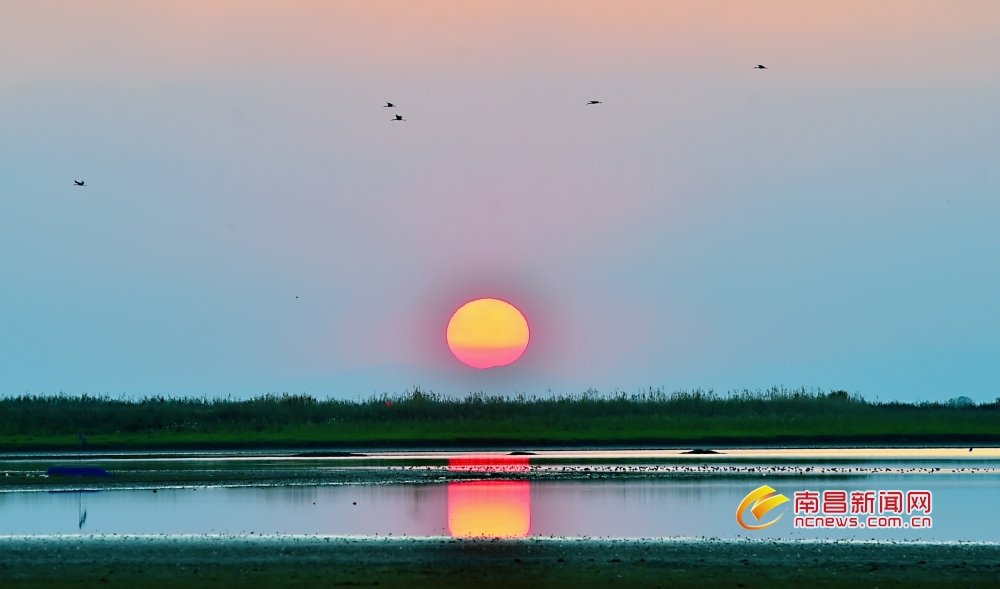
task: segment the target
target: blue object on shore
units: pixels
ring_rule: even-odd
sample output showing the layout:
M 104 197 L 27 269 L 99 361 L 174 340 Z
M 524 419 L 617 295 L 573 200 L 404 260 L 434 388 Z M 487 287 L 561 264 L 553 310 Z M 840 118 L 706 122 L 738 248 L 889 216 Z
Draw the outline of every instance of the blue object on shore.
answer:
M 63 466 L 53 466 L 48 468 L 47 473 L 50 476 L 64 476 L 87 477 L 110 477 L 111 473 L 100 467 L 85 467 Z

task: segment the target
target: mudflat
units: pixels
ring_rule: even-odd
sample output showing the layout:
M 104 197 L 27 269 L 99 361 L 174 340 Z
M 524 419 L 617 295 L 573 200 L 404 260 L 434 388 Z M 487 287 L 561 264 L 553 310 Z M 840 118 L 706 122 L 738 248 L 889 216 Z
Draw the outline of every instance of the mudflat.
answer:
M 733 541 L 672 539 L 641 540 L 536 538 L 513 540 L 461 540 L 433 537 L 409 538 L 286 536 L 250 536 L 48 536 L 0 537 L 0 577 L 4 588 L 111 587 L 153 588 L 304 587 L 474 587 L 478 589 L 518 587 L 732 587 L 881 587 L 932 588 L 943 587 L 996 587 L 1000 574 L 1000 545 L 981 543 L 846 542 L 737 540 Z

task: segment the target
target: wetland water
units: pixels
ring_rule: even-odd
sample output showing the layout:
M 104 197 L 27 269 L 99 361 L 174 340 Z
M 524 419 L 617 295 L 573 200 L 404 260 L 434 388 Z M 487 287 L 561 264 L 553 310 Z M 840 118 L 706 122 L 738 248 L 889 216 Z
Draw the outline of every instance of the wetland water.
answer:
M 384 536 L 524 537 L 531 536 L 649 538 L 676 537 L 911 540 L 1000 542 L 1000 514 L 991 504 L 1000 492 L 1000 456 L 985 448 L 974 459 L 953 451 L 942 453 L 846 451 L 865 454 L 805 455 L 800 452 L 754 451 L 695 457 L 661 452 L 547 452 L 528 457 L 478 454 L 410 453 L 324 460 L 256 456 L 192 456 L 152 460 L 127 456 L 104 462 L 113 473 L 160 472 L 219 473 L 240 464 L 259 472 L 273 470 L 262 485 L 240 479 L 240 483 L 159 484 L 153 481 L 115 487 L 67 482 L 54 487 L 0 487 L 0 535 L 101 534 L 298 534 Z M 930 491 L 931 499 L 929 528 L 891 528 L 806 529 L 792 525 L 803 504 L 796 507 L 795 492 L 823 491 L 863 492 Z M 736 510 L 747 494 L 765 483 L 790 499 L 760 521 L 782 517 L 768 529 L 748 531 L 736 522 Z M 0 460 L 0 470 L 37 468 L 39 458 Z M 281 484 L 283 469 L 300 474 L 327 469 L 328 475 L 295 479 L 295 484 Z M 343 476 L 361 470 L 364 477 Z M 911 521 L 904 505 L 903 522 Z M 757 523 L 748 513 L 745 521 Z

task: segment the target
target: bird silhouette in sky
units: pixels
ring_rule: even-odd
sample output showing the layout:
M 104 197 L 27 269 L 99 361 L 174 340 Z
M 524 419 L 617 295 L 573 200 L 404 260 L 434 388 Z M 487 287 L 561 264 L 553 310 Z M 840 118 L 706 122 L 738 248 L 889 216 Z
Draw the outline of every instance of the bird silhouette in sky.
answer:
M 74 185 L 80 187 L 82 187 L 86 185 L 84 180 L 74 180 Z
M 597 100 L 590 100 L 587 104 L 590 105 L 601 104 L 604 102 Z
M 393 103 L 389 102 L 388 102 L 382 107 L 388 107 L 390 108 L 395 106 Z
M 759 64 L 753 67 L 755 68 L 752 69 L 768 69 L 766 66 Z
M 396 121 L 403 121 L 405 120 L 402 115 L 399 115 L 397 114 L 393 120 Z

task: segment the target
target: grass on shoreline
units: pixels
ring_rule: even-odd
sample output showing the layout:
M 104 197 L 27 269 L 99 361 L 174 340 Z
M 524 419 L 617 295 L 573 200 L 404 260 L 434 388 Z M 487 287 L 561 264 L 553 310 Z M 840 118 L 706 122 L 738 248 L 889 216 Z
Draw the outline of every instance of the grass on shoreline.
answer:
M 457 400 L 417 390 L 398 396 L 381 396 L 362 401 L 320 400 L 304 395 L 267 395 L 246 400 L 149 397 L 135 400 L 88 396 L 16 396 L 0 398 L 0 448 L 8 450 L 74 449 L 80 446 L 78 435 L 85 434 L 88 448 L 124 449 L 324 446 L 328 447 L 501 445 L 522 444 L 549 445 L 723 444 L 824 443 L 937 443 L 1000 442 L 1000 401 L 984 404 L 961 402 L 911 404 L 870 402 L 842 391 L 826 393 L 774 388 L 763 391 L 747 391 L 720 396 L 708 391 L 666 393 L 655 389 L 639 394 L 600 395 L 591 391 L 578 396 L 549 398 L 488 396 L 478 393 Z

